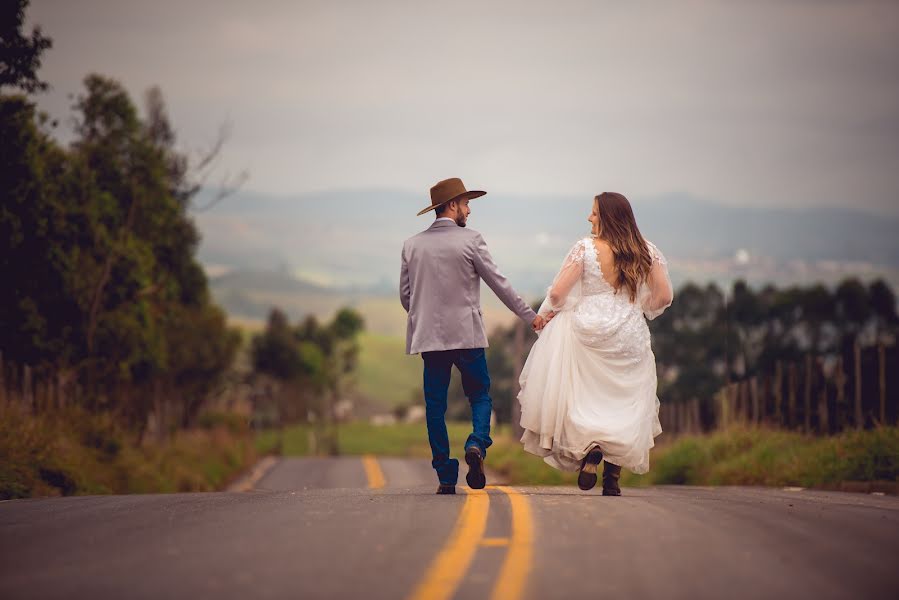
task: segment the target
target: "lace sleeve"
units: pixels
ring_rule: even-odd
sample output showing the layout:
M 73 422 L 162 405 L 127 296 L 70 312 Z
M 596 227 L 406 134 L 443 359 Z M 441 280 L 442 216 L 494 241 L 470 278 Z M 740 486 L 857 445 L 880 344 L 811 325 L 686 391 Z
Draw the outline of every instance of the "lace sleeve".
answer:
M 659 249 L 652 242 L 647 242 L 648 248 L 652 257 L 652 267 L 643 288 L 641 304 L 645 317 L 650 320 L 654 319 L 662 314 L 671 304 L 673 300 L 673 292 L 672 285 L 668 271 L 668 262 Z
M 557 312 L 564 309 L 575 284 L 580 282 L 583 271 L 585 252 L 584 240 L 579 240 L 571 249 L 565 259 L 548 292 L 547 298 L 553 311 Z

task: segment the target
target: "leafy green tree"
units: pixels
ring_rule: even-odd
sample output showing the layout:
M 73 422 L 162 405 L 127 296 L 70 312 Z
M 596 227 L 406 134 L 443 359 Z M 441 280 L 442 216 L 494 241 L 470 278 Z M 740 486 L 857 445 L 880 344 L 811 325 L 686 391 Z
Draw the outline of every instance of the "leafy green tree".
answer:
M 206 400 L 220 387 L 222 376 L 231 366 L 240 344 L 239 332 L 227 329 L 225 313 L 217 306 L 208 303 L 200 306 L 178 305 L 164 320 L 165 335 L 167 343 L 167 376 L 175 392 L 182 397 L 181 426 L 188 427 L 193 425 Z
M 115 408 L 140 427 L 152 405 L 144 390 L 165 388 L 166 402 L 173 402 L 183 424 L 191 421 L 232 361 L 238 341 L 234 333 L 228 331 L 223 314 L 211 302 L 205 276 L 195 257 L 199 236 L 187 211 L 190 189 L 184 172 L 185 159 L 173 148 L 174 138 L 160 95 L 154 96 L 153 118 L 144 123 L 120 83 L 93 74 L 85 79 L 86 92 L 76 100 L 76 137 L 70 148 L 62 148 L 42 129 L 43 119 L 24 97 L 0 96 L 0 133 L 5 141 L 0 150 L 0 266 L 5 284 L 0 290 L 0 333 L 5 357 L 21 363 L 73 371 L 87 390 L 87 408 Z
M 285 391 L 278 403 L 283 418 L 305 418 L 308 410 L 312 410 L 327 423 L 333 423 L 335 405 L 357 365 L 358 346 L 357 337 L 364 327 L 364 321 L 359 313 L 349 308 L 343 308 L 337 312 L 332 322 L 322 326 L 314 316 L 308 316 L 295 327 L 291 326 L 285 314 L 279 309 L 272 309 L 265 331 L 252 339 L 251 356 L 255 372 L 272 377 L 281 383 Z M 324 431 L 318 432 L 325 444 L 330 443 L 335 448 L 336 429 L 329 433 Z
M 291 329 L 286 315 L 280 309 L 272 309 L 269 316 L 267 326 L 263 334 L 253 337 L 251 352 L 253 366 L 256 371 L 270 375 L 281 380 L 291 380 L 300 376 L 304 371 L 303 358 L 300 353 L 300 348 L 295 336 Z
M 881 336 L 882 332 L 890 328 L 895 328 L 899 322 L 899 316 L 896 309 L 897 303 L 896 297 L 888 285 L 882 279 L 878 279 L 870 284 L 868 291 L 868 298 L 869 298 L 878 340 Z
M 23 35 L 23 30 L 26 9 L 30 3 L 29 0 L 4 0 L 0 5 L 0 91 L 5 86 L 18 88 L 28 93 L 46 90 L 49 84 L 40 80 L 37 75 L 43 52 L 52 46 L 52 40 L 43 35 L 40 27 L 34 27 L 30 35 Z
M 6 358 L 33 365 L 66 363 L 73 359 L 72 345 L 78 334 L 79 306 L 67 291 L 72 271 L 72 256 L 77 253 L 76 242 L 72 237 L 71 211 L 64 199 L 73 180 L 73 170 L 64 151 L 38 127 L 39 119 L 34 105 L 21 96 L 0 96 L 0 199 L 0 275 L 4 283 L 0 288 L 0 338 Z
M 837 328 L 843 333 L 843 344 L 850 345 L 855 342 L 860 332 L 872 315 L 868 290 L 858 279 L 852 278 L 844 281 L 836 288 L 835 299 L 837 323 Z

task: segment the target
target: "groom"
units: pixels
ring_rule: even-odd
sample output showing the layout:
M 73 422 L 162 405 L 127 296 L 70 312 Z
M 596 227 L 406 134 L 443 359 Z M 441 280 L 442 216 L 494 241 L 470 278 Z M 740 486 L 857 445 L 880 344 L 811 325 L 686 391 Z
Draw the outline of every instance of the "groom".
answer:
M 445 419 L 448 387 L 453 364 L 460 371 L 463 389 L 471 405 L 473 431 L 465 443 L 465 459 L 470 469 L 465 479 L 472 489 L 482 489 L 486 483 L 483 462 L 492 440 L 489 435 L 492 403 L 489 393 L 490 382 L 484 350 L 488 345 L 480 307 L 480 280 L 484 280 L 507 307 L 538 331 L 546 322 L 532 310 L 512 288 L 496 266 L 481 235 L 465 227 L 470 214 L 469 201 L 487 193 L 482 191 L 467 191 L 460 179 L 450 178 L 439 182 L 430 189 L 431 205 L 419 212 L 419 216 L 434 209 L 436 217 L 430 228 L 404 241 L 400 285 L 401 302 L 407 313 L 407 354 L 421 354 L 424 364 L 424 391 L 429 442 L 432 450 L 432 463 L 439 480 L 438 494 L 455 494 L 459 465 L 458 460 L 451 458 Z

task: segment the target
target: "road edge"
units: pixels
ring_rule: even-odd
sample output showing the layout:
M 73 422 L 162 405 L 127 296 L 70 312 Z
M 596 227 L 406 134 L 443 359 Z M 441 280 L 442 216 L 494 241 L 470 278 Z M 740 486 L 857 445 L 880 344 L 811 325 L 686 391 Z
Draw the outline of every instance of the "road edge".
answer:
M 255 486 L 278 462 L 279 458 L 271 455 L 262 458 L 246 473 L 240 477 L 226 488 L 225 492 L 244 492 L 251 491 Z

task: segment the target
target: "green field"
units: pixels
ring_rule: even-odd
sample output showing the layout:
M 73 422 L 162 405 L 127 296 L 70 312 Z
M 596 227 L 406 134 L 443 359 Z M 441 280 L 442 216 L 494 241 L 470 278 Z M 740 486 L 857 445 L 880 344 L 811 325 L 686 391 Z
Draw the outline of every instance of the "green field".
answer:
M 369 332 L 365 332 L 359 336 L 360 349 L 359 362 L 356 374 L 356 386 L 359 393 L 387 410 L 399 405 L 406 405 L 416 402 L 421 402 L 422 368 L 420 356 L 410 356 L 405 354 L 405 340 L 397 337 Z

